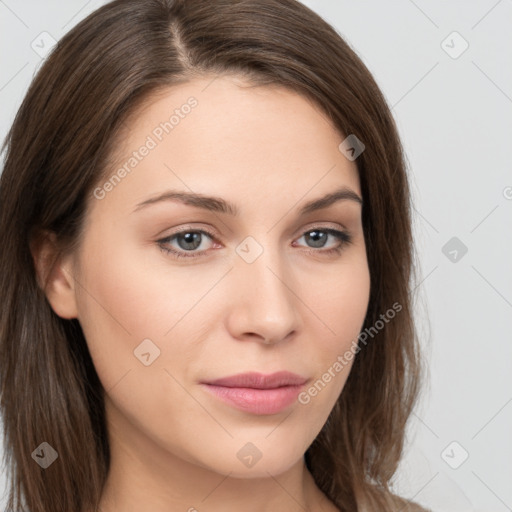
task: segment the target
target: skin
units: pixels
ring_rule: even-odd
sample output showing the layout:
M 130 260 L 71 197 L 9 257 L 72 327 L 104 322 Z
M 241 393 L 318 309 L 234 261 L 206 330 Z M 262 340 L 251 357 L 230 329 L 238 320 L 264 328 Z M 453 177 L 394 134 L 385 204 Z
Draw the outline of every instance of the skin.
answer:
M 369 299 L 370 280 L 359 203 L 347 199 L 301 217 L 296 214 L 303 204 L 345 186 L 361 196 L 357 167 L 337 149 L 343 137 L 316 105 L 294 92 L 275 86 L 251 87 L 239 77 L 200 78 L 154 94 L 125 124 L 126 130 L 116 149 L 111 168 L 113 174 L 168 115 L 194 95 L 199 104 L 102 199 L 89 198 L 83 239 L 77 251 L 62 256 L 50 271 L 46 293 L 53 310 L 63 318 L 78 318 L 104 390 L 112 463 L 100 506 L 102 512 L 166 511 L 262 511 L 337 510 L 314 483 L 302 456 L 320 431 L 341 392 L 353 362 L 349 362 L 306 406 L 296 401 L 279 414 L 261 415 L 240 411 L 207 393 L 199 382 L 249 371 L 268 374 L 284 369 L 309 378 L 307 388 L 324 374 L 355 340 L 362 327 Z M 236 217 L 167 200 L 132 212 L 138 203 L 169 189 L 218 196 L 235 204 L 241 213 Z M 195 257 L 177 259 L 161 250 L 157 242 L 181 229 L 211 229 L 215 238 L 203 234 Z M 314 229 L 331 228 L 349 232 L 353 239 L 337 254 L 321 252 L 341 244 L 332 234 L 319 246 L 304 236 Z M 264 251 L 253 263 L 246 262 L 235 249 L 250 235 Z M 144 339 L 151 339 L 161 354 L 147 367 L 133 353 Z M 245 467 L 236 454 L 249 441 L 261 451 L 261 458 L 253 467 Z M 53 246 L 49 241 L 33 254 L 41 273 Z M 175 238 L 165 245 L 185 253 L 187 244 Z

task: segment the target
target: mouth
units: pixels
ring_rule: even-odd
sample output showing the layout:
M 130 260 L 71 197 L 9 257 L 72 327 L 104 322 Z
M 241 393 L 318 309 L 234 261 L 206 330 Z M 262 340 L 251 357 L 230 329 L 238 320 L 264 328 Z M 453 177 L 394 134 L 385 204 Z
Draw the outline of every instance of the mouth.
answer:
M 207 392 L 229 405 L 246 412 L 259 415 L 267 415 L 276 414 L 284 410 L 296 401 L 298 394 L 308 379 L 296 374 L 282 371 L 268 375 L 253 372 L 235 375 L 201 383 Z

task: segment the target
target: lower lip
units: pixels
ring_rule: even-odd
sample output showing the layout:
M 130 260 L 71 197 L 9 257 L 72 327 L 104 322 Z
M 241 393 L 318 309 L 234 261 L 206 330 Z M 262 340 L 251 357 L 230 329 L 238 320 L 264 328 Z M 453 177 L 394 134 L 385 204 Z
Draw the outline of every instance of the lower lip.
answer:
M 296 400 L 302 385 L 285 386 L 277 388 L 269 389 L 239 388 L 203 384 L 209 392 L 222 400 L 238 409 L 255 414 L 264 415 L 276 414 L 282 411 L 292 404 Z

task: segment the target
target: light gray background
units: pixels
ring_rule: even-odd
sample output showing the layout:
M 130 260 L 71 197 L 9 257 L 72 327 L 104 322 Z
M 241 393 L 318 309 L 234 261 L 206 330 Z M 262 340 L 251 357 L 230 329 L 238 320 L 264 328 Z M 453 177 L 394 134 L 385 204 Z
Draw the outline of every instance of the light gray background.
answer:
M 410 426 L 408 449 L 397 479 L 397 491 L 435 510 L 445 512 L 472 511 L 503 512 L 512 509 L 512 342 L 512 248 L 512 154 L 512 0 L 441 1 L 411 0 L 387 1 L 307 0 L 303 1 L 336 27 L 371 70 L 393 109 L 409 161 L 415 205 L 415 234 L 420 260 L 420 278 L 417 284 L 421 299 L 417 309 L 417 320 L 431 375 Z M 32 46 L 42 53 L 49 40 L 45 31 L 57 40 L 77 22 L 105 2 L 80 0 L 23 1 L 0 0 L 0 138 L 4 137 L 41 59 Z M 455 245 L 442 248 L 455 236 Z M 456 55 L 465 47 L 464 39 L 469 46 L 460 56 Z M 462 255 L 461 242 L 468 248 Z

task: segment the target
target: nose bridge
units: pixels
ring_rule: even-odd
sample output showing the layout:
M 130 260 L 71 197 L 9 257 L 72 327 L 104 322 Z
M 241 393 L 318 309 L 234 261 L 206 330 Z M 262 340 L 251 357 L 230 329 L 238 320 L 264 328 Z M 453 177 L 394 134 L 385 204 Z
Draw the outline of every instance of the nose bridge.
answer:
M 270 242 L 271 237 L 266 237 L 266 243 L 261 243 L 248 236 L 237 248 L 237 257 L 235 261 L 235 305 L 236 317 L 240 323 L 237 328 L 239 335 L 243 332 L 257 334 L 268 340 L 278 340 L 284 338 L 297 327 L 297 299 L 293 292 L 293 282 L 285 257 L 277 243 Z

